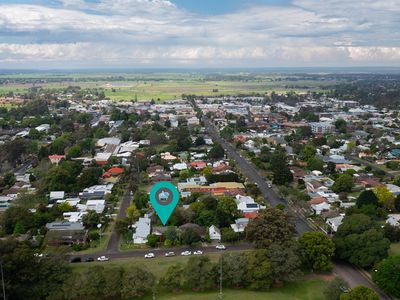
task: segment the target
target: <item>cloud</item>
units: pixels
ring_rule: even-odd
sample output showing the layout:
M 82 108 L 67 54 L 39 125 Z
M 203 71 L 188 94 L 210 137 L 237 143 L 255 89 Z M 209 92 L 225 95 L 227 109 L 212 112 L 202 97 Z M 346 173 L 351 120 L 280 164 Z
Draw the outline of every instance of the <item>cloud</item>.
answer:
M 341 0 L 295 0 L 289 6 L 254 6 L 232 13 L 206 17 L 187 12 L 168 0 L 102 0 L 94 2 L 79 0 L 63 0 L 61 6 L 52 6 L 17 4 L 13 5 L 7 4 L 0 5 L 0 62 L 23 64 L 42 62 L 75 65 L 92 63 L 96 66 L 128 65 L 177 66 L 182 65 L 205 66 L 274 66 L 374 64 L 400 65 L 400 38 L 399 25 L 400 0 L 377 1 L 367 0 L 354 2 Z

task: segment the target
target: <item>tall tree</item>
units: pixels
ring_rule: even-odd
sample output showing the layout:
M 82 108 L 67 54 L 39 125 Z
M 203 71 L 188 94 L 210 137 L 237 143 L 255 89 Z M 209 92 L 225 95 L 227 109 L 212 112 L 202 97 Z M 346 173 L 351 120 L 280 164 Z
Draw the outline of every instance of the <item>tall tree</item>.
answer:
M 184 275 L 185 285 L 191 289 L 195 291 L 204 291 L 212 287 L 215 279 L 215 274 L 213 269 L 213 265 L 210 260 L 209 256 L 199 256 L 195 257 L 190 257 L 188 262 L 184 269 Z
M 329 271 L 332 269 L 332 265 L 331 258 L 333 257 L 335 250 L 335 245 L 331 239 L 321 232 L 305 232 L 299 240 L 300 246 L 300 251 L 302 258 L 303 262 L 307 268 L 318 271 Z
M 282 151 L 284 150 L 280 150 L 274 152 L 271 157 L 271 170 L 273 173 L 273 183 L 280 185 L 284 185 L 289 183 L 293 181 L 293 176 L 288 166 L 286 154 Z
M 246 237 L 249 242 L 254 242 L 257 248 L 267 248 L 273 244 L 282 245 L 292 240 L 296 233 L 294 219 L 287 212 L 274 208 L 267 208 L 260 213 L 255 219 L 251 220 L 246 228 Z
M 372 275 L 374 282 L 387 293 L 396 297 L 400 297 L 400 255 L 392 256 L 386 259 L 379 263 L 375 271 Z
M 340 298 L 340 300 L 379 300 L 380 298 L 376 292 L 369 288 L 363 286 L 359 286 L 354 288 L 350 291 L 342 294 Z

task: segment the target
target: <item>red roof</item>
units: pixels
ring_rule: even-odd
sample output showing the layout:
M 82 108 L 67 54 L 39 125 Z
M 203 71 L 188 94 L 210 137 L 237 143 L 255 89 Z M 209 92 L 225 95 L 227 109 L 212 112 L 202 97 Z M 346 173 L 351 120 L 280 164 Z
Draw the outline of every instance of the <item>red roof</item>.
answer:
M 205 162 L 201 161 L 193 161 L 195 162 L 191 162 L 190 165 L 191 167 L 196 168 L 204 168 L 208 165 Z
M 256 218 L 258 214 L 258 212 L 248 212 L 250 213 L 245 213 L 243 214 L 245 218 L 252 219 Z
M 51 155 L 47 157 L 50 159 L 61 159 L 67 157 L 64 155 Z
M 123 173 L 124 171 L 124 169 L 119 167 L 113 167 L 108 170 L 108 171 L 103 174 L 103 178 L 107 178 L 113 176 L 117 176 Z

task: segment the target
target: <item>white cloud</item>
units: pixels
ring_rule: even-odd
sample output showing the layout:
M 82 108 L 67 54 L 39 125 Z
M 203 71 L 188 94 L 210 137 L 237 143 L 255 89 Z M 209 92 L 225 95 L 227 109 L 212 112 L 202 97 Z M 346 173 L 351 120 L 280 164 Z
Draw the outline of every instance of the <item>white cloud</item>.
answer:
M 400 0 L 378 1 L 367 0 L 361 1 L 330 0 L 326 1 L 310 0 L 295 0 L 291 6 L 259 6 L 228 14 L 208 17 L 196 15 L 183 10 L 166 0 L 103 0 L 93 3 L 77 0 L 63 0 L 63 7 L 49 7 L 37 5 L 0 5 L 0 61 L 26 63 L 38 61 L 61 62 L 95 61 L 99 64 L 109 65 L 116 64 L 148 64 L 156 66 L 180 64 L 225 66 L 244 65 L 254 66 L 285 65 L 327 65 L 361 63 L 366 65 L 378 63 L 391 65 L 400 64 L 400 37 L 399 26 Z

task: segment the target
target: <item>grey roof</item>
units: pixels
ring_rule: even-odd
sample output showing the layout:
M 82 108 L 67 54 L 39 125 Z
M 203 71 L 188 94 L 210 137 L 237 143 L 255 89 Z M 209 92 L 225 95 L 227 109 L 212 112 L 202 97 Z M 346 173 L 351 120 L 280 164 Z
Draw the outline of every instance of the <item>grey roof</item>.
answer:
M 56 222 L 48 223 L 46 224 L 46 228 L 50 230 L 83 230 L 85 229 L 83 225 L 80 223 L 75 223 L 63 221 L 59 221 L 61 222 Z

